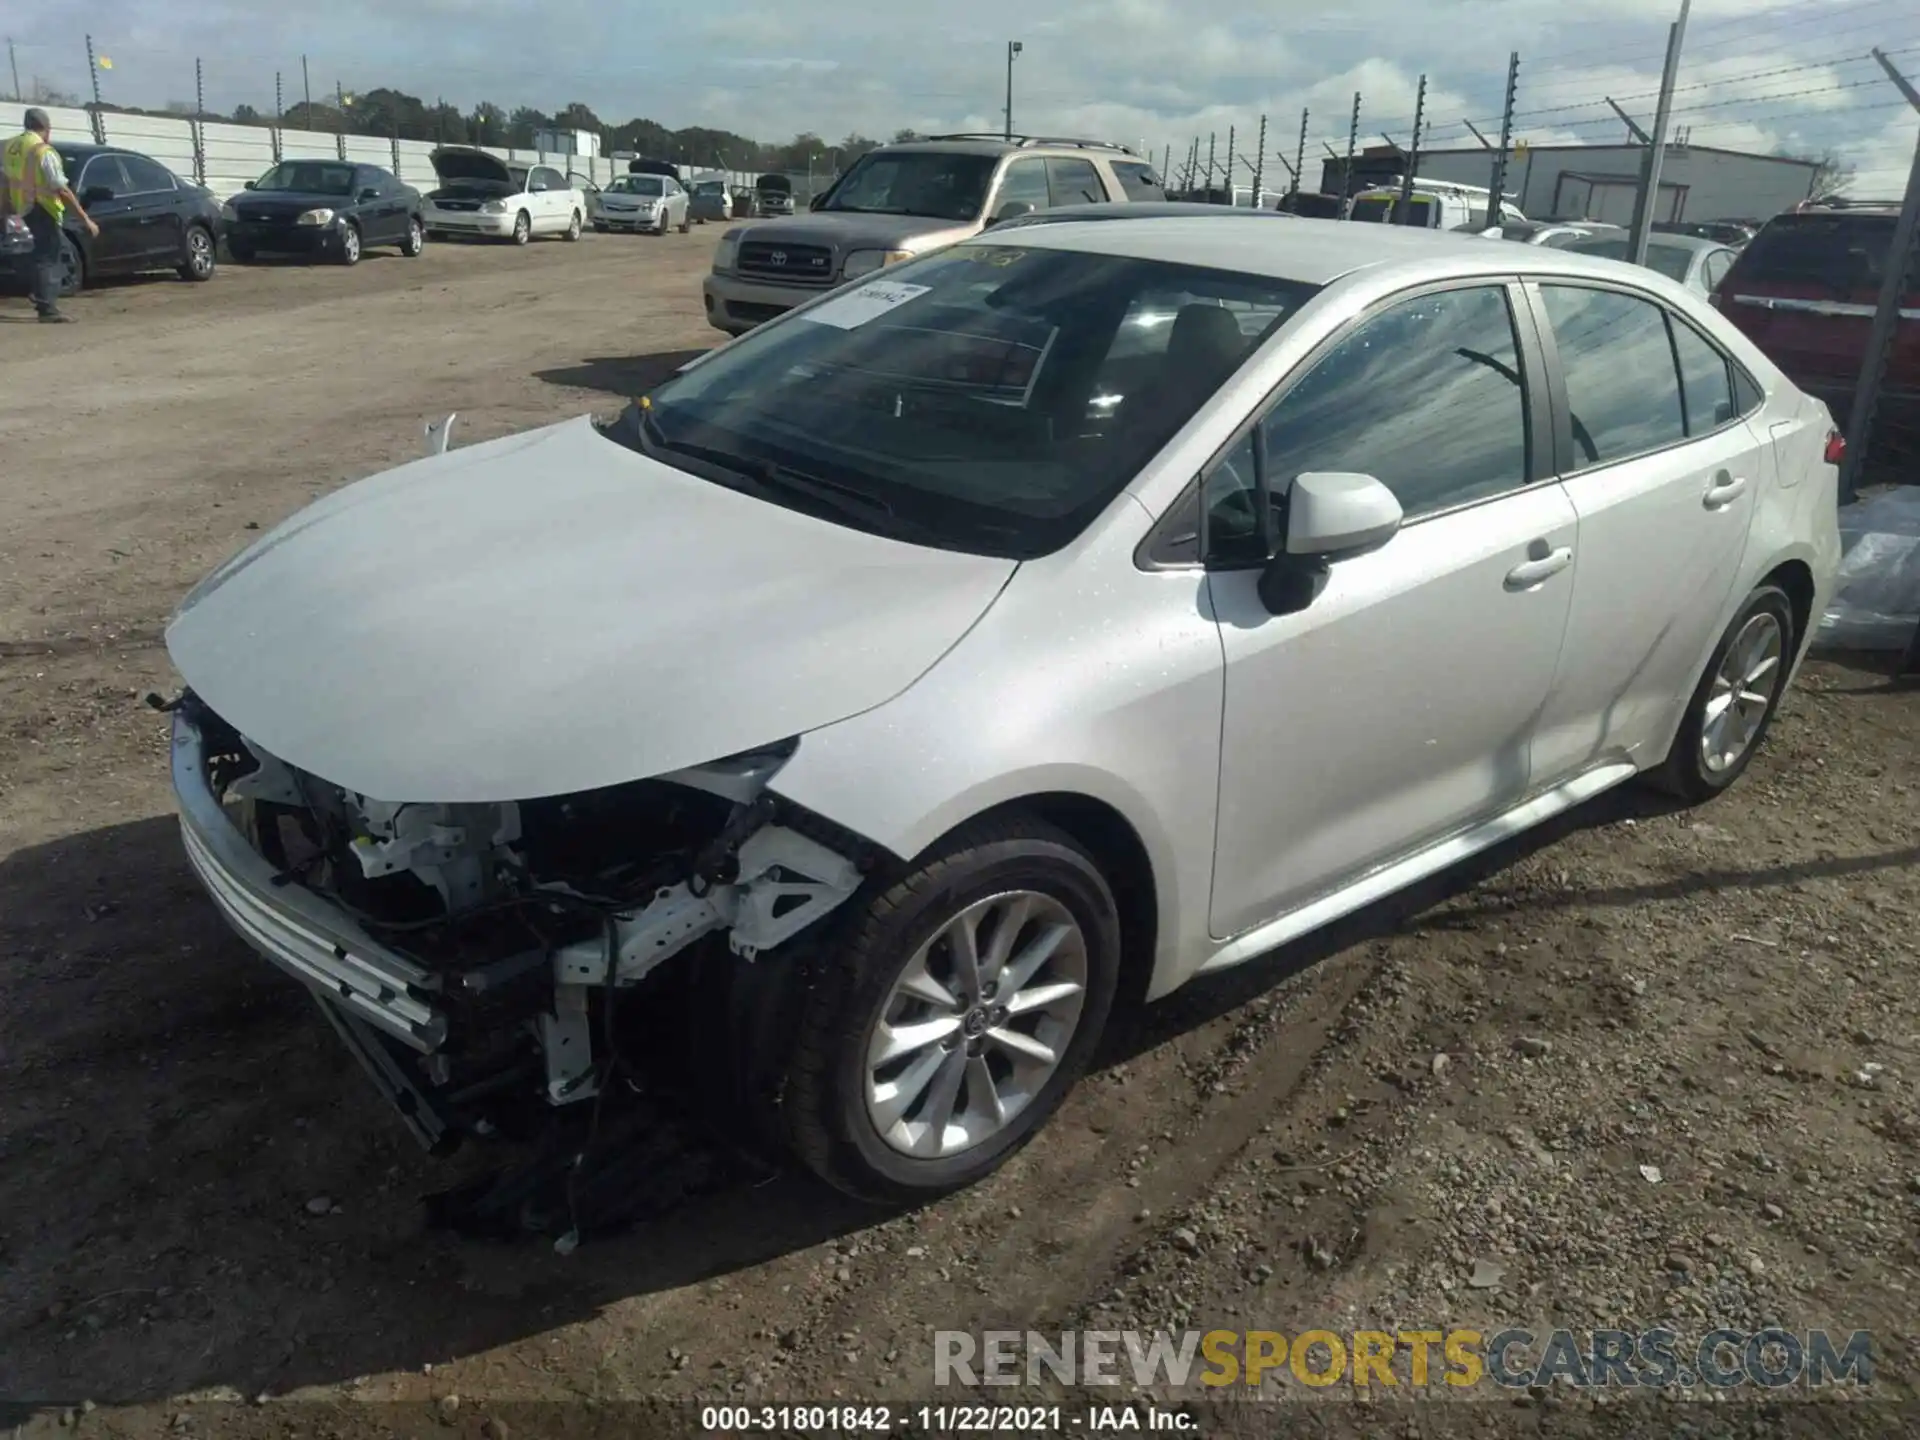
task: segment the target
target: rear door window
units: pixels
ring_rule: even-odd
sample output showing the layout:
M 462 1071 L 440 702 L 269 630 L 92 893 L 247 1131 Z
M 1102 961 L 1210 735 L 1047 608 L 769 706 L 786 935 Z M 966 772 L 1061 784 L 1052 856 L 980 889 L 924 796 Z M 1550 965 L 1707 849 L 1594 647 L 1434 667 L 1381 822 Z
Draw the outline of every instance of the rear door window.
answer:
M 1025 158 L 1010 162 L 1004 171 L 996 204 L 998 210 L 1003 210 L 1011 203 L 1024 203 L 1036 210 L 1044 210 L 1050 206 L 1050 193 L 1046 162 L 1038 158 Z
M 1734 419 L 1737 414 L 1727 358 L 1688 324 L 1669 315 L 1679 372 L 1688 436 L 1705 435 Z
M 132 188 L 117 156 L 109 155 L 96 155 L 87 162 L 75 191 L 84 198 L 85 190 L 98 188 L 107 191 L 115 198 L 122 198 L 129 194 Z
M 1541 290 L 1564 376 L 1574 451 L 1569 471 L 1626 459 L 1685 439 L 1687 429 L 1678 375 L 1663 310 L 1648 300 L 1614 291 L 1566 285 L 1542 285 Z
M 1089 161 L 1075 158 L 1056 158 L 1046 161 L 1051 205 L 1056 207 L 1098 203 L 1107 199 L 1097 170 Z

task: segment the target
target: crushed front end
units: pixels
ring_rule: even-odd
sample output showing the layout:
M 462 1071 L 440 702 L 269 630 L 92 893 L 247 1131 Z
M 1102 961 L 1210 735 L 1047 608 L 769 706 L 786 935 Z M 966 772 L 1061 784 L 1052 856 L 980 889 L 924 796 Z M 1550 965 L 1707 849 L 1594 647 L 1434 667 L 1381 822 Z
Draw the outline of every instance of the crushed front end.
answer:
M 617 998 L 675 958 L 748 963 L 798 937 L 852 895 L 877 857 L 857 840 L 777 799 L 766 784 L 793 751 L 791 742 L 667 775 L 581 794 L 487 804 L 391 803 L 353 793 L 292 766 L 248 741 L 189 691 L 172 704 L 172 770 L 187 857 L 228 922 L 257 951 L 310 989 L 336 1031 L 424 1146 L 437 1150 L 590 1100 L 606 1086 L 620 1044 L 613 1019 Z

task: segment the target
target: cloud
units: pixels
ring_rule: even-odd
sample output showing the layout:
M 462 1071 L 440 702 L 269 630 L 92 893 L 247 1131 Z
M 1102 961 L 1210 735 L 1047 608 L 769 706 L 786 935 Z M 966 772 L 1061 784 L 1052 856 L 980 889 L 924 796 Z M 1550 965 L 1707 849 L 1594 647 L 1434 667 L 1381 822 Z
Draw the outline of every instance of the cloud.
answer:
M 104 82 L 110 97 L 154 106 L 189 91 L 200 58 L 209 106 L 272 108 L 276 70 L 289 101 L 298 98 L 303 53 L 316 91 L 388 85 L 467 106 L 483 99 L 550 109 L 580 99 L 604 117 L 719 127 L 773 141 L 807 130 L 827 136 L 1000 127 L 1007 83 L 1006 42 L 1024 44 L 1013 68 L 1014 118 L 1020 129 L 1111 138 L 1163 153 L 1232 134 L 1242 154 L 1267 116 L 1269 157 L 1292 156 L 1304 107 L 1310 155 L 1344 147 L 1353 92 L 1362 93 L 1361 144 L 1410 134 L 1420 74 L 1426 73 L 1427 144 L 1476 144 L 1463 122 L 1497 126 L 1509 49 L 1521 52 L 1518 133 L 1539 140 L 1621 140 L 1626 129 L 1603 102 L 1610 95 L 1643 124 L 1651 120 L 1673 0 L 1627 0 L 1579 13 L 1559 0 L 1348 0 L 1336 7 L 1249 8 L 1240 0 L 1062 0 L 1043 9 L 1021 0 L 977 0 L 933 15 L 917 7 L 854 8 L 841 0 L 716 0 L 678 9 L 622 0 L 551 0 L 534 11 L 521 0 L 333 0 L 324 16 L 250 0 L 90 0 L 83 19 L 72 6 L 38 6 L 16 22 L 22 74 L 73 92 L 86 90 L 85 29 L 117 64 Z M 1911 154 L 1913 116 L 1865 53 L 1877 43 L 1920 73 L 1920 46 L 1898 0 L 1706 0 L 1694 0 L 1673 119 L 1701 144 L 1843 153 L 1882 191 L 1895 190 Z

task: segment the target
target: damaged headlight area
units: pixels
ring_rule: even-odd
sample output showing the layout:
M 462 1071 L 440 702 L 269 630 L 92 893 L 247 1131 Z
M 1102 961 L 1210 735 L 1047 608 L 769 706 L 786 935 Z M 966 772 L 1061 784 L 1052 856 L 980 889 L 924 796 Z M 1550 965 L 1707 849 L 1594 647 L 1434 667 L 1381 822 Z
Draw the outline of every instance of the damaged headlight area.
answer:
M 846 902 L 879 857 L 872 847 L 776 797 L 767 785 L 795 749 L 795 741 L 594 792 L 515 802 L 444 804 L 381 801 L 302 772 L 247 740 L 190 693 L 174 706 L 174 779 L 188 856 L 228 920 L 258 951 L 312 988 L 331 1022 L 425 1144 L 436 1148 L 463 1134 L 488 1134 L 528 1107 L 566 1107 L 594 1096 L 607 1084 L 620 1040 L 613 1022 L 620 997 L 678 958 L 692 964 L 782 963 L 776 952 Z

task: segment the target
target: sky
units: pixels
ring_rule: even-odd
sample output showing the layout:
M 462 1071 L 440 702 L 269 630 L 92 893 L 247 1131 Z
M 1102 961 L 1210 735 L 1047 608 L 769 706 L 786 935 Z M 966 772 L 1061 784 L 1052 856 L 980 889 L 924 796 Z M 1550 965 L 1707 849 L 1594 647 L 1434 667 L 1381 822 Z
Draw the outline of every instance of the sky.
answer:
M 483 99 L 552 111 L 579 99 L 609 122 L 644 116 L 676 129 L 700 124 L 777 142 L 807 130 L 826 137 L 1001 128 L 1009 40 L 1023 47 L 1014 64 L 1014 125 L 1024 132 L 1095 137 L 1177 155 L 1212 134 L 1223 157 L 1230 126 L 1243 155 L 1268 116 L 1267 171 L 1285 184 L 1278 157 L 1291 159 L 1306 108 L 1310 184 L 1325 141 L 1344 151 L 1352 94 L 1362 93 L 1361 144 L 1409 141 L 1420 75 L 1427 75 L 1425 148 L 1474 145 L 1467 119 L 1496 139 L 1509 51 L 1520 52 L 1516 134 L 1535 143 L 1625 139 L 1606 97 L 1650 127 L 1674 0 L 1355 0 L 1247 6 L 1242 0 L 975 0 L 959 5 L 872 7 L 827 0 L 705 0 L 691 7 L 627 0 L 333 0 L 325 7 L 275 6 L 259 0 L 62 0 L 13 8 L 7 19 L 22 87 L 41 83 L 84 95 L 88 83 L 87 34 L 113 67 L 98 72 L 105 98 L 148 107 L 194 98 L 195 58 L 202 60 L 206 106 L 224 112 L 243 102 L 270 114 L 278 70 L 288 105 L 300 100 L 304 54 L 316 98 L 342 83 L 349 92 L 385 85 L 467 107 Z M 1920 5 L 1911 0 L 1692 0 L 1672 119 L 1696 144 L 1817 155 L 1831 150 L 1858 167 L 1851 194 L 1898 198 L 1912 162 L 1920 119 L 1867 53 L 1876 45 L 1920 84 Z

